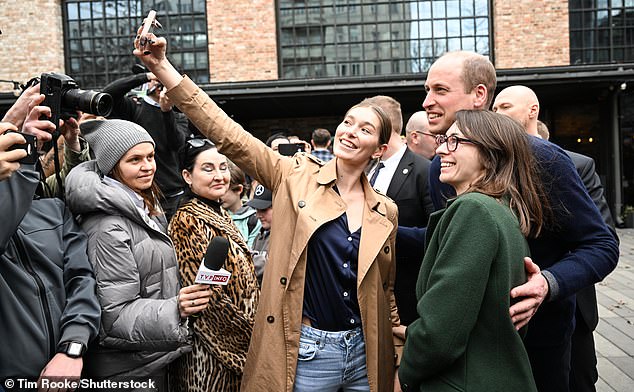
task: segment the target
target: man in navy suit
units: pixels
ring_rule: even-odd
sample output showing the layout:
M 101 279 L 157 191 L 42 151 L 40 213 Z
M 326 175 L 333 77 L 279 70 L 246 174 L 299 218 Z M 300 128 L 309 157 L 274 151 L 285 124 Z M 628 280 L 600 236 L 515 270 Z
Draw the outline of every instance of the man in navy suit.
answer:
M 570 390 L 579 392 L 596 391 L 595 384 L 598 380 L 597 361 L 593 336 L 593 332 L 598 323 L 598 313 L 595 286 L 591 285 L 577 292 L 576 297 L 575 328 L 572 336 Z M 538 130 L 539 101 L 534 91 L 525 86 L 517 85 L 502 90 L 497 96 L 493 105 L 493 110 L 499 113 L 507 115 L 521 123 L 528 134 L 537 137 L 542 137 Z M 594 160 L 587 156 L 566 150 L 565 151 L 572 160 L 579 175 L 585 187 L 601 214 L 603 220 L 613 232 L 615 236 L 613 219 L 604 195 L 604 191 L 599 177 L 596 172 Z
M 364 100 L 379 105 L 388 115 L 392 123 L 392 131 L 388 146 L 381 159 L 375 166 L 370 169 L 369 177 L 374 188 L 394 200 L 398 208 L 399 214 L 398 220 L 399 226 L 412 227 L 426 227 L 429 215 L 433 210 L 433 206 L 429 197 L 428 180 L 430 161 L 417 155 L 409 149 L 400 136 L 403 123 L 400 103 L 391 97 L 378 95 Z M 400 318 L 403 325 L 408 325 L 417 318 L 415 288 L 423 256 L 420 249 L 402 246 L 397 239 L 396 248 L 396 274 L 394 290 Z
M 553 223 L 544 228 L 538 239 L 529 239 L 531 254 L 538 266 L 531 262 L 526 263 L 529 274 L 528 282 L 511 290 L 511 296 L 516 303 L 510 309 L 512 320 L 518 329 L 530 322 L 525 343 L 539 391 L 569 391 L 571 336 L 574 329 L 575 293 L 601 280 L 615 268 L 619 253 L 617 241 L 601 218 L 600 214 L 584 187 L 570 159 L 562 149 L 542 139 L 530 137 L 531 147 L 540 166 L 540 173 L 552 212 Z M 430 68 L 425 83 L 427 94 L 422 106 L 427 112 L 431 133 L 444 134 L 454 122 L 458 110 L 488 110 L 492 102 L 496 84 L 495 69 L 487 57 L 471 52 L 449 52 L 438 59 Z M 442 208 L 447 198 L 455 195 L 455 191 L 439 181 L 440 161 L 437 156 L 430 165 L 430 194 L 436 208 Z

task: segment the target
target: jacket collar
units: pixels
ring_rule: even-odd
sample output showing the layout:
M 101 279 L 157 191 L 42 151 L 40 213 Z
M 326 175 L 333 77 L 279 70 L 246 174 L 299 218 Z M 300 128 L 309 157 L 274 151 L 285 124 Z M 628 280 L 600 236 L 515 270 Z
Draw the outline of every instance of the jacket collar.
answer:
M 339 159 L 336 157 L 324 164 L 320 169 L 317 175 L 317 182 L 321 185 L 327 185 L 335 182 L 337 178 L 336 167 L 336 161 Z
M 366 175 L 364 174 L 361 179 L 365 197 L 365 200 L 370 210 L 375 211 L 384 217 L 385 217 L 387 213 L 387 209 L 385 204 L 382 200 L 378 198 L 378 192 L 370 185 Z
M 370 210 L 378 212 L 381 216 L 386 216 L 387 212 L 385 204 L 377 197 L 377 193 L 370 185 L 366 175 L 362 175 L 361 179 L 367 205 Z M 316 177 L 319 184 L 325 186 L 334 184 L 337 178 L 336 168 L 337 156 L 320 168 L 319 172 Z

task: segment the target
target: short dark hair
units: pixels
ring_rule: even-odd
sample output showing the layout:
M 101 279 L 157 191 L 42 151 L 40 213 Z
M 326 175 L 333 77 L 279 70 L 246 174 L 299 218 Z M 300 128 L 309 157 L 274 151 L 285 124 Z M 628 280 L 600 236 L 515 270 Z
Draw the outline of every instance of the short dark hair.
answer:
M 242 191 L 239 196 L 242 197 L 245 195 L 247 189 L 246 184 L 246 178 L 244 172 L 234 163 L 231 160 L 227 159 L 227 162 L 230 174 L 230 190 L 236 191 L 240 185 L 242 187 Z
M 329 131 L 326 129 L 322 128 L 318 128 L 314 130 L 312 134 L 311 139 L 315 145 L 321 147 L 325 147 L 331 139 L 331 135 Z
M 283 139 L 288 140 L 288 137 L 282 132 L 277 132 L 268 137 L 268 138 L 265 143 L 268 147 L 271 147 L 273 141 L 279 139 Z
M 376 105 L 380 106 L 390 118 L 392 130 L 391 131 L 395 133 L 400 134 L 402 129 L 403 123 L 401 107 L 400 103 L 395 99 L 389 96 L 381 95 L 377 95 L 365 99 L 361 102 L 369 102 Z
M 488 57 L 475 53 L 470 53 L 466 57 L 463 63 L 462 74 L 462 78 L 465 89 L 465 93 L 470 93 L 474 88 L 480 84 L 483 84 L 487 89 L 487 99 L 485 105 L 485 110 L 489 109 L 493 101 L 497 82 L 495 68 Z

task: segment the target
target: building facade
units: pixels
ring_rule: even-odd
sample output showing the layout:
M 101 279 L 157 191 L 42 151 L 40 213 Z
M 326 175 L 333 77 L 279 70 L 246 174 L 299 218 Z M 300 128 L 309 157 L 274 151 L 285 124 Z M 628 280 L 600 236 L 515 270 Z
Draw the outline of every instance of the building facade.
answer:
M 498 89 L 521 83 L 534 89 L 541 101 L 541 119 L 550 127 L 551 141 L 594 158 L 613 212 L 618 216 L 626 205 L 634 205 L 634 0 L 466 0 L 398 1 L 334 0 L 244 0 L 224 1 L 202 0 L 36 0 L 25 2 L 0 1 L 0 58 L 4 59 L 0 80 L 0 101 L 0 111 L 6 110 L 15 99 L 12 81 L 23 82 L 42 72 L 55 71 L 71 75 L 83 88 L 98 89 L 114 79 L 129 74 L 133 62 L 131 42 L 147 10 L 155 9 L 164 28 L 158 32 L 168 38 L 169 56 L 183 72 L 199 83 L 229 114 L 262 139 L 281 129 L 307 139 L 313 128 L 325 127 L 333 131 L 347 108 L 369 95 L 388 94 L 401 101 L 405 119 L 420 108 L 425 96 L 423 85 L 427 69 L 438 56 L 449 50 L 470 50 L 489 56 L 498 70 Z

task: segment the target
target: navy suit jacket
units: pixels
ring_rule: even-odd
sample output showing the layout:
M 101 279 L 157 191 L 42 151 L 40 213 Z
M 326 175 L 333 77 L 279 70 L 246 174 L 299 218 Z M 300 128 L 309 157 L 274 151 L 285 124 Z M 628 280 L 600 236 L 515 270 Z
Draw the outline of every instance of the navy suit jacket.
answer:
M 429 216 L 433 210 L 433 205 L 429 196 L 429 182 L 428 178 L 430 166 L 430 161 L 416 154 L 407 148 L 391 180 L 386 193 L 397 205 L 399 214 L 398 218 L 399 226 L 412 227 L 426 227 Z M 403 324 L 408 325 L 418 317 L 416 310 L 417 301 L 415 291 L 416 283 L 423 257 L 423 253 L 420 248 L 414 248 L 402 245 L 397 238 L 396 247 L 396 274 L 394 291 L 400 319 Z
M 590 157 L 572 151 L 564 150 L 571 159 L 585 187 L 600 213 L 603 220 L 608 226 L 617 240 L 618 238 L 614 229 L 614 221 L 604 195 L 604 190 L 599 177 L 596 172 L 594 160 Z M 596 328 L 599 321 L 595 286 L 592 285 L 579 291 L 576 296 L 577 302 L 577 314 L 576 323 L 584 323 L 591 332 Z

